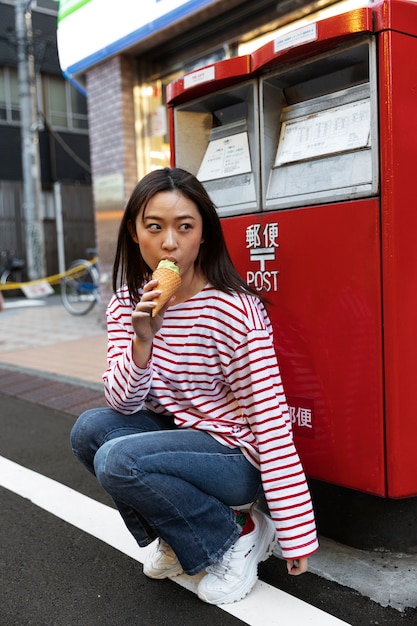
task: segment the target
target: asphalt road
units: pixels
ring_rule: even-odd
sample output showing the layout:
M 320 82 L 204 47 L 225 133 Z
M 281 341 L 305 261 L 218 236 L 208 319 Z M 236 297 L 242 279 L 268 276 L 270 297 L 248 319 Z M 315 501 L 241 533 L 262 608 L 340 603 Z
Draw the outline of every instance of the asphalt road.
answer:
M 0 487 L 1 537 L 0 570 L 0 626 L 131 626 L 135 625 L 154 626 L 235 626 L 249 623 L 230 614 L 221 608 L 204 604 L 190 591 L 171 581 L 152 581 L 143 576 L 141 563 L 113 547 L 39 507 L 8 488 Z M 65 413 L 0 393 L 0 456 L 52 479 L 107 506 L 112 506 L 111 501 L 94 480 L 74 459 L 70 450 L 68 436 L 75 418 Z M 404 624 L 417 625 L 417 610 L 402 612 L 380 606 L 356 592 L 309 573 L 297 578 L 289 577 L 279 559 L 272 557 L 258 568 L 261 580 L 353 626 L 395 626 Z M 295 612 L 291 621 L 291 626 L 306 626 L 319 623 L 311 618 L 298 618 Z M 269 626 L 270 620 L 262 621 L 263 606 L 259 606 L 259 625 Z M 277 624 L 279 624 L 280 606 L 276 606 Z

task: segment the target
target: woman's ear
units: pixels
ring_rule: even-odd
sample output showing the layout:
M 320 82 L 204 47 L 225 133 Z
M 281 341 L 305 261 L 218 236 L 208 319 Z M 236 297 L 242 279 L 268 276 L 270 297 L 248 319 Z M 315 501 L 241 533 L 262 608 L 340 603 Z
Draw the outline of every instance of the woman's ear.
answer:
M 127 224 L 128 229 L 131 236 L 134 242 L 137 244 L 139 243 L 137 235 L 134 227 L 130 219 Z

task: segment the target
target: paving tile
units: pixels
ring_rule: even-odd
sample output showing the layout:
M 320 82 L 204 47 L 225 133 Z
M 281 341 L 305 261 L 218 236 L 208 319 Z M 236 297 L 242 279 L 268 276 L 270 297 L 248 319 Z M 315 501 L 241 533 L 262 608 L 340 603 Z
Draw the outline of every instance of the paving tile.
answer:
M 9 395 L 14 396 L 39 405 L 63 411 L 74 415 L 78 415 L 86 409 L 101 406 L 106 406 L 104 395 L 102 391 L 74 384 L 53 380 L 49 378 L 29 374 L 20 372 L 12 372 L 5 370 L 0 367 L 0 380 L 3 380 L 3 373 L 10 384 L 6 387 L 1 386 L 1 391 Z M 13 377 L 17 381 L 13 385 Z
M 45 400 L 45 405 L 56 409 L 60 409 L 71 408 L 91 399 L 99 397 L 103 397 L 103 394 L 98 394 L 97 392 L 93 392 L 87 396 L 81 393 L 83 388 L 74 386 L 75 387 L 71 390 L 58 396 L 49 398 Z
M 9 393 L 12 395 L 20 395 L 37 389 L 39 385 L 39 382 L 36 377 L 31 378 L 31 377 L 24 376 L 15 381 L 9 379 L 7 386 L 1 383 L 1 388 L 3 392 Z
M 72 316 L 66 312 L 58 296 L 51 296 L 43 306 L 20 306 L 18 301 L 14 309 L 12 302 L 0 316 L 0 391 L 39 404 L 77 415 L 87 408 L 106 405 L 102 385 L 102 374 L 106 367 L 106 353 L 107 341 L 103 312 L 97 308 L 85 316 Z
M 66 395 L 70 396 L 75 392 L 68 384 L 55 382 L 46 378 L 38 382 L 38 385 L 36 389 L 31 389 L 18 394 L 20 398 L 45 405 L 45 403 L 55 398 L 60 398 Z
M 106 403 L 104 397 L 105 396 L 97 396 L 96 398 L 92 397 L 87 401 L 82 402 L 74 405 L 70 407 L 66 407 L 65 412 L 76 417 L 77 417 L 86 410 L 94 408 L 105 407 Z

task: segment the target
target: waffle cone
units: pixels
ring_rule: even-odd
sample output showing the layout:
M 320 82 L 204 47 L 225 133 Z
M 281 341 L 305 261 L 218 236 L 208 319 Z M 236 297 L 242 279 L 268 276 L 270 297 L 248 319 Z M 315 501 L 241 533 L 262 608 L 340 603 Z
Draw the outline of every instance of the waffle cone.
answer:
M 160 310 L 175 293 L 181 284 L 181 277 L 176 272 L 166 268 L 158 268 L 152 273 L 152 278 L 158 280 L 158 284 L 157 289 L 162 292 L 156 301 L 157 305 L 152 311 L 152 316 L 155 317 Z

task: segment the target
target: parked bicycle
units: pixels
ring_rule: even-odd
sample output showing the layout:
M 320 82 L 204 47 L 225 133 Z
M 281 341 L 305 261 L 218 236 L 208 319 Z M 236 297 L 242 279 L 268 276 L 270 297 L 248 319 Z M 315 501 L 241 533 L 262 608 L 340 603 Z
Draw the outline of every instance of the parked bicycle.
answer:
M 8 283 L 22 283 L 23 279 L 23 272 L 25 267 L 25 263 L 23 259 L 16 257 L 13 250 L 0 250 L 0 283 L 4 285 Z M 7 290 L 9 295 L 14 295 L 15 290 Z
M 73 315 L 86 315 L 99 301 L 99 274 L 97 260 L 97 251 L 93 248 L 88 248 L 86 252 L 88 259 L 78 259 L 73 261 L 69 266 L 64 276 L 61 281 L 61 296 L 63 304 L 66 310 Z

